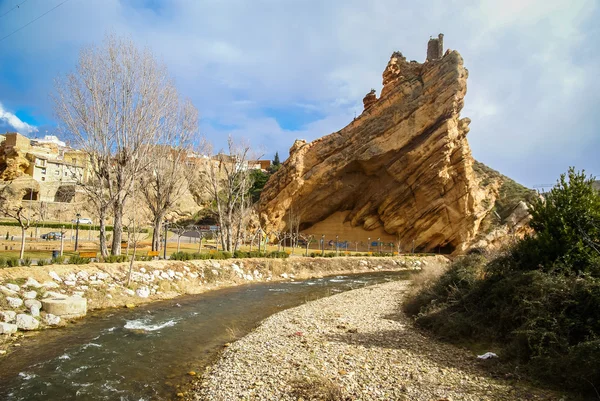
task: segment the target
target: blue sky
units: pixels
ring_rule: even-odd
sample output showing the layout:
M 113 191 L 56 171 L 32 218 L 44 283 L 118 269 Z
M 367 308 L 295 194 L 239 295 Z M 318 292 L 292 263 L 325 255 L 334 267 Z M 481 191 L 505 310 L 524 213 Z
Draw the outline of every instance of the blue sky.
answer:
M 311 140 L 341 129 L 362 111 L 362 97 L 372 88 L 380 90 L 382 72 L 392 52 L 398 49 L 410 59 L 424 61 L 428 37 L 444 32 L 446 47 L 460 51 L 470 72 L 466 102 L 462 115 L 472 119 L 469 141 L 477 159 L 528 186 L 551 183 L 571 165 L 600 176 L 600 87 L 599 2 L 595 0 L 507 0 L 500 1 L 432 0 L 425 2 L 390 0 L 195 0 L 70 0 L 43 18 L 0 42 L 0 131 L 15 129 L 32 136 L 51 132 L 55 124 L 50 97 L 55 77 L 73 70 L 80 47 L 99 42 L 108 31 L 130 36 L 142 46 L 149 46 L 167 65 L 181 93 L 193 100 L 201 115 L 201 131 L 220 149 L 229 134 L 246 138 L 269 158 L 278 150 L 283 159 L 296 138 Z M 29 0 L 0 19 L 0 38 L 7 35 L 64 0 Z M 24 0 L 0 0 L 1 15 Z

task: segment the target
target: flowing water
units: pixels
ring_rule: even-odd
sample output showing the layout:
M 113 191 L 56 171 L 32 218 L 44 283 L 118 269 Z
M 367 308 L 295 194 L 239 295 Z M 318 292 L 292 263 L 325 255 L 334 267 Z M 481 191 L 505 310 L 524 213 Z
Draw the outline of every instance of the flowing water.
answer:
M 8 401 L 19 400 L 154 400 L 170 399 L 193 378 L 187 373 L 193 371 L 201 373 L 206 366 L 217 357 L 224 344 L 248 332 L 273 313 L 325 296 L 360 287 L 408 277 L 406 272 L 380 272 L 291 282 L 250 284 L 150 304 L 132 310 L 124 309 L 95 314 L 67 328 L 46 331 L 26 341 L 18 352 L 0 360 L 0 399 Z

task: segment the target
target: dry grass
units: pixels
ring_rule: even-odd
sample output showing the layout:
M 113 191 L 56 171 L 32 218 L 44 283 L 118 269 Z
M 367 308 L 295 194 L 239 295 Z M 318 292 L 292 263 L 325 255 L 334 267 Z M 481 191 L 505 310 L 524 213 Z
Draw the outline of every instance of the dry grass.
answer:
M 299 399 L 301 398 L 307 401 L 349 401 L 351 398 L 345 396 L 340 386 L 331 380 L 314 374 L 294 380 L 290 383 L 292 387 L 292 394 Z
M 241 337 L 241 333 L 238 327 L 233 324 L 232 325 L 228 325 L 226 328 L 226 332 L 229 337 L 229 340 L 232 341 L 239 339 Z
M 435 282 L 447 271 L 449 264 L 435 263 L 430 263 L 422 269 L 419 274 L 415 274 L 411 276 L 411 280 L 412 284 L 405 297 L 405 299 L 411 299 L 418 293 L 423 289 L 431 286 Z

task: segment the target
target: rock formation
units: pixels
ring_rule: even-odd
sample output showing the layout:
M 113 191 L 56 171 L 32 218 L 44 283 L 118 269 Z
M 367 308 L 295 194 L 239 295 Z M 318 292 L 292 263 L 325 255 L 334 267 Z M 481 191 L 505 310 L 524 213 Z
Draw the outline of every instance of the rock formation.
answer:
M 290 150 L 290 156 L 277 173 L 272 176 L 262 193 L 258 208 L 263 225 L 268 230 L 284 230 L 291 214 L 301 217 L 300 229 L 310 233 L 311 228 L 331 219 L 333 225 L 326 234 L 330 237 L 337 230 L 344 230 L 345 239 L 358 241 L 385 235 L 421 251 L 461 252 L 480 239 L 480 223 L 494 208 L 499 185 L 481 186 L 481 177 L 474 173 L 472 156 L 466 137 L 470 120 L 459 116 L 464 103 L 468 72 L 458 51 L 447 51 L 442 57 L 421 63 L 409 61 L 398 51 L 393 54 L 383 74 L 383 87 L 379 100 L 373 92 L 364 98 L 365 109 L 362 114 L 342 130 L 308 143 L 298 140 Z

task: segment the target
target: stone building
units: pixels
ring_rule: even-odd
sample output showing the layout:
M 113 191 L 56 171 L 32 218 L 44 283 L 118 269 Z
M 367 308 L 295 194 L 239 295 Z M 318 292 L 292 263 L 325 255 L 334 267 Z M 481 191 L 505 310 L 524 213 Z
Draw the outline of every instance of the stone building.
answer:
M 87 156 L 82 152 L 63 146 L 64 143 L 54 136 L 46 136 L 44 140 L 32 140 L 21 134 L 12 132 L 4 135 L 5 139 L 0 145 L 0 169 L 3 169 L 2 174 L 5 180 L 12 180 L 19 177 L 30 176 L 39 184 L 39 190 L 26 195 L 26 200 L 33 200 L 47 202 L 71 202 L 75 195 L 76 183 L 87 180 Z

